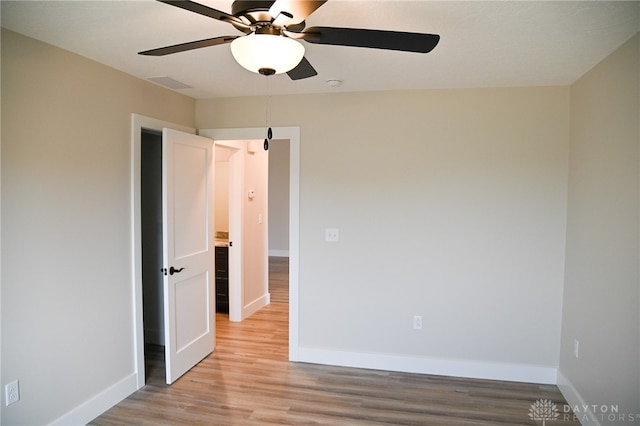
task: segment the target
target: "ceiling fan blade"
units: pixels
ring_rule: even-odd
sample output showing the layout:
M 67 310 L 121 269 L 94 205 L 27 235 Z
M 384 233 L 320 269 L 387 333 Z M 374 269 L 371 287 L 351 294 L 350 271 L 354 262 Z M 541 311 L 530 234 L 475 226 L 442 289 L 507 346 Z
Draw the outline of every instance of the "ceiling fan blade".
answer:
M 378 30 L 346 28 L 324 27 L 312 27 L 305 30 L 301 34 L 303 39 L 310 43 L 334 45 L 360 47 L 423 53 L 428 53 L 439 43 L 440 35 L 430 34 Z
M 201 4 L 188 0 L 156 0 L 158 1 L 170 5 L 218 20 L 239 25 L 244 27 L 248 26 L 243 21 L 236 17 L 225 12 L 217 10 Z
M 317 75 L 317 72 L 305 57 L 303 57 L 300 63 L 296 67 L 291 70 L 287 72 L 288 76 L 293 80 L 298 80 L 308 78 Z
M 276 0 L 269 10 L 270 15 L 275 19 L 274 24 L 278 25 L 295 24 L 301 23 L 310 15 L 328 0 Z
M 237 38 L 237 36 L 223 36 L 184 43 L 183 43 L 165 47 L 139 52 L 140 55 L 153 56 L 162 56 L 170 54 L 182 52 L 195 49 L 229 43 Z

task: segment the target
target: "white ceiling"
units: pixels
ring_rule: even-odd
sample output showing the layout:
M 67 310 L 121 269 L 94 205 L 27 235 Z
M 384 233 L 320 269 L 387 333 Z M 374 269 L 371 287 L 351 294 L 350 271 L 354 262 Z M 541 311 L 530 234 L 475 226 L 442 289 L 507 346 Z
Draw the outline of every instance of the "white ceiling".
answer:
M 138 56 L 138 51 L 222 35 L 242 35 L 231 25 L 151 0 L 1 1 L 1 18 L 3 27 L 66 49 L 141 78 L 170 77 L 193 88 L 176 90 L 194 98 L 229 97 L 254 95 L 409 89 L 569 85 L 640 30 L 640 1 L 416 1 L 394 0 L 374 1 L 330 0 L 307 19 L 307 26 L 332 26 L 432 33 L 441 34 L 441 42 L 431 53 L 422 54 L 336 46 L 305 44 L 307 58 L 318 71 L 318 76 L 293 82 L 286 74 L 266 77 L 250 73 L 239 66 L 232 57 L 227 44 L 161 57 Z M 202 4 L 231 13 L 231 1 L 200 0 Z M 330 79 L 343 80 L 341 87 L 331 87 L 325 82 Z

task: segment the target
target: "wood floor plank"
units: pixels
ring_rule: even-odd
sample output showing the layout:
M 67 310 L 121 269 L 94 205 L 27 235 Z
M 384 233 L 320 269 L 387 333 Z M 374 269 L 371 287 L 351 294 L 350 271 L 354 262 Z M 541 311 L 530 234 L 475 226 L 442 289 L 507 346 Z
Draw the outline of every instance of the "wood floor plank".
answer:
M 164 362 L 163 347 L 146 347 L 147 369 L 147 382 L 144 387 L 91 422 L 94 426 L 165 425 L 355 425 L 420 425 L 455 426 L 541 425 L 543 421 L 534 421 L 529 418 L 529 408 L 538 399 L 549 399 L 562 411 L 564 400 L 556 386 L 434 376 L 288 362 L 288 258 L 270 258 L 270 286 L 271 304 L 241 323 L 230 323 L 226 314 L 216 314 L 216 350 L 171 386 L 164 384 Z M 576 426 L 580 423 L 562 418 L 546 423 L 550 426 Z

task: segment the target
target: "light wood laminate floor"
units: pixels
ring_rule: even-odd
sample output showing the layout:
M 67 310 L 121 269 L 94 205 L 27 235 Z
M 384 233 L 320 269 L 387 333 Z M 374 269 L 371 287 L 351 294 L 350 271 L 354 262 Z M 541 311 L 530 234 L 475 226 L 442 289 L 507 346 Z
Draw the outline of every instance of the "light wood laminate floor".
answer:
M 92 425 L 305 425 L 318 424 L 335 425 L 542 425 L 542 421 L 530 420 L 529 409 L 539 399 L 550 400 L 558 408 L 559 418 L 546 421 L 547 426 L 579 425 L 564 418 L 563 407 L 565 403 L 556 386 L 455 378 L 327 366 L 288 362 L 288 263 L 286 258 L 270 258 L 270 282 L 271 304 L 241 323 L 230 323 L 226 315 L 217 314 L 217 338 L 215 351 L 171 386 L 165 385 L 162 347 L 147 347 L 147 385 L 93 421 Z

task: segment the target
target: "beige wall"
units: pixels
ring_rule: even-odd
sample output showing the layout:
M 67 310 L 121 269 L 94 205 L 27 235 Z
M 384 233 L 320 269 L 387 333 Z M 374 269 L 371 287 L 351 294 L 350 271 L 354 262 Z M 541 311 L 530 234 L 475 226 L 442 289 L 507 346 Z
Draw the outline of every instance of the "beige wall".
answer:
M 106 392 L 112 397 L 126 397 L 134 370 L 133 307 L 131 273 L 130 174 L 131 112 L 190 126 L 194 125 L 195 104 L 193 100 L 43 43 L 3 30 L 2 41 L 2 383 L 20 379 L 21 401 L 2 410 L 2 424 L 47 424 L 67 414 L 67 419 L 82 418 L 82 404 Z
M 634 414 L 640 417 L 640 307 L 639 240 L 640 112 L 640 35 L 635 36 L 573 85 L 571 89 L 571 147 L 569 184 L 566 277 L 563 300 L 563 321 L 560 369 L 563 390 L 576 404 L 618 405 L 620 414 Z M 603 424 L 627 424 L 619 418 L 614 423 L 598 409 L 593 414 Z M 576 338 L 579 342 L 579 357 L 575 358 L 573 345 Z
M 301 126 L 300 201 L 300 344 L 324 362 L 336 354 L 361 354 L 360 363 L 367 355 L 409 357 L 413 363 L 432 361 L 471 363 L 474 374 L 526 379 L 554 380 L 558 361 L 563 274 L 569 128 L 569 89 L 564 87 L 339 94 L 273 97 L 271 116 L 273 126 Z M 196 125 L 200 128 L 229 128 L 262 126 L 265 105 L 256 98 L 198 100 Z M 325 227 L 339 228 L 341 240 L 335 245 L 324 242 Z M 424 329 L 418 332 L 411 328 L 413 315 L 424 315 Z M 508 365 L 520 370 L 514 376 L 507 372 Z

